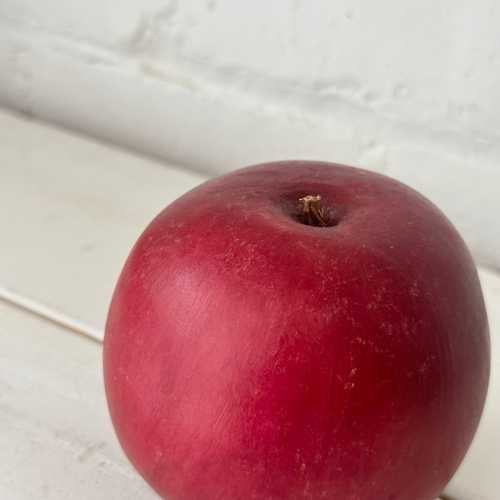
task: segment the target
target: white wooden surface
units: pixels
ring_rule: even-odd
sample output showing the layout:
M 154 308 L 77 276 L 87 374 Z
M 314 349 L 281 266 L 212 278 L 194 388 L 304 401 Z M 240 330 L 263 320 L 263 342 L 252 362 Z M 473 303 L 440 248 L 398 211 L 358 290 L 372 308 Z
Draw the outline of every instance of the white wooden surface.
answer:
M 102 345 L 86 336 L 78 334 L 47 320 L 0 300 L 0 499 L 5 500 L 105 500 L 154 500 L 157 496 L 127 461 L 120 448 L 108 416 L 102 380 Z
M 121 267 L 131 247 L 148 222 L 165 206 L 175 198 L 204 180 L 204 176 L 188 172 L 176 166 L 163 164 L 0 111 L 0 296 L 4 298 L 0 303 L 0 498 L 8 500 L 42 499 L 151 499 L 156 497 L 125 459 L 112 430 L 105 403 L 101 370 L 101 342 L 107 307 Z M 500 277 L 491 271 L 479 269 L 490 318 L 493 353 L 492 380 L 485 414 L 473 445 L 461 468 L 443 494 L 444 498 L 463 500 L 500 500 L 500 403 Z
M 0 296 L 27 305 L 102 340 L 102 333 L 109 303 L 118 275 L 133 245 L 148 223 L 166 206 L 180 195 L 208 178 L 192 173 L 92 141 L 5 113 L 0 113 L 0 240 L 2 244 L 0 255 Z

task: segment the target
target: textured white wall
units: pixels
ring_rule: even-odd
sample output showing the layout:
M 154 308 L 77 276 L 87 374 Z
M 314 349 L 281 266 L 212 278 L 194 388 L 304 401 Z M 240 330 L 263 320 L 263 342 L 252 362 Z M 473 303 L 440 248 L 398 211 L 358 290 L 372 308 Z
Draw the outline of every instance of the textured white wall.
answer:
M 0 103 L 195 168 L 215 173 L 258 162 L 279 159 L 304 158 L 342 162 L 384 172 L 415 187 L 439 205 L 463 233 L 477 260 L 500 269 L 500 3 L 496 0 L 360 0 L 206 0 L 85 0 L 0 0 Z

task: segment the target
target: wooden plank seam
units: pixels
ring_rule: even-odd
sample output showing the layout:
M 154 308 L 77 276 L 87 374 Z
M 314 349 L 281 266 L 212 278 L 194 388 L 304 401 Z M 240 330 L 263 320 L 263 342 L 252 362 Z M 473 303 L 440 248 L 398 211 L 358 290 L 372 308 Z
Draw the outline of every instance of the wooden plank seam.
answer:
M 84 335 L 102 343 L 103 333 L 96 328 L 82 321 L 65 314 L 49 306 L 20 293 L 6 287 L 0 285 L 0 299 L 17 306 L 28 311 L 51 321 L 57 324 Z

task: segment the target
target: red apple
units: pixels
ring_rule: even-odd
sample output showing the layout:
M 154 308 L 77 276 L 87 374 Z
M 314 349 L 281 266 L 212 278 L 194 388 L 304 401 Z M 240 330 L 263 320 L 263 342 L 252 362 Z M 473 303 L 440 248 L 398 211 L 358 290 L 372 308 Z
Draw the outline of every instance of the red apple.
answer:
M 120 278 L 109 313 L 104 348 L 105 383 L 112 420 L 124 450 L 137 469 L 162 497 L 183 500 L 434 500 L 460 464 L 472 440 L 482 412 L 489 378 L 489 340 L 486 313 L 476 269 L 464 242 L 446 217 L 429 201 L 405 185 L 384 176 L 345 166 L 305 161 L 264 164 L 236 171 L 209 181 L 175 201 L 150 224 L 133 249 Z

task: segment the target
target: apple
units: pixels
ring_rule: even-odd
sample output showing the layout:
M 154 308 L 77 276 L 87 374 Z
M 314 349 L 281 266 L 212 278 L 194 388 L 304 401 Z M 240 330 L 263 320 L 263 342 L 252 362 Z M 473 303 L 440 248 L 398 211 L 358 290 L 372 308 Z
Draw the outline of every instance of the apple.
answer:
M 476 269 L 466 245 L 447 218 L 427 199 L 403 184 L 382 175 L 350 167 L 319 162 L 293 161 L 252 166 L 208 181 L 172 203 L 146 229 L 132 251 L 119 280 L 109 312 L 104 347 L 104 375 L 110 413 L 120 442 L 132 463 L 162 498 L 185 500 L 434 500 L 459 466 L 474 436 L 484 405 L 489 376 L 489 336 L 484 303 Z

